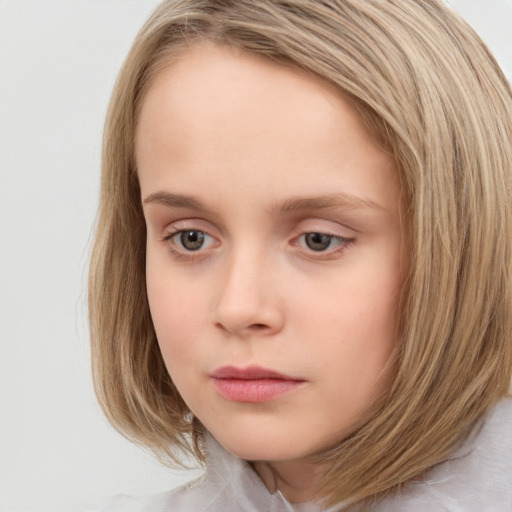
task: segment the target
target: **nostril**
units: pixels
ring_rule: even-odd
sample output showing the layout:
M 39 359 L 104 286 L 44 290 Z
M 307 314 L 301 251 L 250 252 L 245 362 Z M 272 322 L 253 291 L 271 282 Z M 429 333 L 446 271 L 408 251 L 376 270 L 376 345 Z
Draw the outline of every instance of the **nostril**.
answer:
M 270 325 L 263 323 L 250 323 L 244 327 L 236 326 L 229 326 L 221 322 L 218 322 L 214 325 L 221 330 L 235 334 L 236 333 L 241 336 L 248 335 L 266 334 L 272 331 L 272 329 Z
M 261 330 L 266 328 L 268 327 L 264 324 L 259 323 L 253 324 L 249 327 L 255 330 Z

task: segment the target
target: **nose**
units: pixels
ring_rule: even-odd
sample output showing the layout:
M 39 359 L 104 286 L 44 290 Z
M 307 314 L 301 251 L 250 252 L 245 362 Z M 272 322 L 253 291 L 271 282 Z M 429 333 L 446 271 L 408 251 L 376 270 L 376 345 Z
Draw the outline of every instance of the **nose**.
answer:
M 215 311 L 215 325 L 224 331 L 240 337 L 259 336 L 268 336 L 278 333 L 284 326 L 284 305 L 282 299 L 279 295 L 279 270 L 260 254 L 254 251 L 244 250 L 232 254 L 222 270 L 222 274 L 218 282 L 219 286 Z

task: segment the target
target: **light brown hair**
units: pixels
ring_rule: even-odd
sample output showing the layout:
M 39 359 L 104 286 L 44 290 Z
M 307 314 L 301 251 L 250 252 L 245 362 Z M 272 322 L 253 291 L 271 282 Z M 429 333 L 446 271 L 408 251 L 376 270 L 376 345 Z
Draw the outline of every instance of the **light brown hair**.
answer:
M 124 64 L 114 90 L 105 126 L 100 209 L 90 271 L 89 303 L 94 377 L 97 395 L 110 421 L 125 435 L 162 455 L 178 460 L 184 450 L 202 458 L 201 443 L 203 428 L 190 414 L 166 371 L 152 324 L 145 290 L 145 228 L 134 156 L 134 139 L 140 105 L 153 75 L 197 41 L 203 40 L 235 47 L 311 73 L 335 85 L 355 105 L 369 130 L 394 155 L 407 205 L 402 218 L 410 249 L 410 267 L 404 292 L 400 334 L 396 348 L 396 375 L 388 393 L 377 402 L 374 412 L 344 441 L 317 457 L 331 462 L 322 490 L 330 504 L 345 500 L 358 502 L 388 494 L 446 458 L 493 405 L 508 391 L 512 369 L 512 256 L 512 96 L 510 87 L 495 61 L 474 31 L 438 0 L 170 0 L 162 3 L 140 31 Z

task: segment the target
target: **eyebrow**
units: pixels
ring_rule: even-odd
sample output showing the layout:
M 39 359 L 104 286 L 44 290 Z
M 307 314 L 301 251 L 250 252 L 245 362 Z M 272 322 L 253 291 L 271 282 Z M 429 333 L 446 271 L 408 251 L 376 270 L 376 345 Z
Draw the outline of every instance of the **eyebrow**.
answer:
M 271 209 L 286 213 L 290 213 L 307 210 L 317 210 L 334 208 L 357 209 L 367 209 L 386 210 L 383 206 L 371 200 L 349 194 L 342 193 L 326 195 L 311 197 L 293 197 L 286 200 L 283 204 Z M 143 204 L 158 204 L 173 208 L 184 208 L 211 212 L 211 209 L 198 199 L 192 196 L 179 194 L 175 194 L 163 191 L 159 191 L 149 195 L 143 200 Z
M 143 200 L 143 204 L 158 204 L 174 208 L 183 208 L 207 211 L 211 211 L 202 202 L 193 196 L 169 193 L 164 191 L 159 191 L 149 195 Z
M 283 212 L 292 212 L 306 210 L 317 210 L 333 208 L 358 209 L 368 209 L 385 210 L 384 206 L 368 199 L 344 193 L 333 194 L 311 197 L 299 197 L 287 199 L 278 209 Z

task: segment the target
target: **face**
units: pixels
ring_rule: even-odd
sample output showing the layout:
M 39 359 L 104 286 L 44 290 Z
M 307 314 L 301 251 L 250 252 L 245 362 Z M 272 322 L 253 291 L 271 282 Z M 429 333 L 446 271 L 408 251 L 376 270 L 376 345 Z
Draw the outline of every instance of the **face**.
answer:
M 398 180 L 393 160 L 368 135 L 352 107 L 331 85 L 301 73 L 228 48 L 205 45 L 189 48 L 182 58 L 158 72 L 145 95 L 137 130 L 136 153 L 147 232 L 147 289 L 152 317 L 165 363 L 175 385 L 192 412 L 229 452 L 250 460 L 287 461 L 299 460 L 337 443 L 349 434 L 390 380 L 401 287 L 401 244 Z

